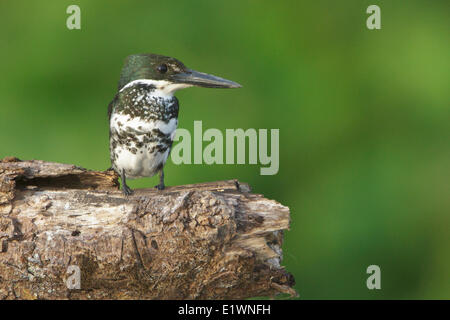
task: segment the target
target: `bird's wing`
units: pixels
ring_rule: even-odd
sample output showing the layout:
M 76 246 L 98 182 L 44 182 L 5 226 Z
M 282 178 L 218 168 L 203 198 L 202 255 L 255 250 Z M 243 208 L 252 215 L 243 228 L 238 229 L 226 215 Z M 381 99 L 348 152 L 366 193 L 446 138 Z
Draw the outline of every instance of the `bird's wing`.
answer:
M 112 113 L 115 107 L 119 101 L 119 93 L 117 93 L 112 101 L 109 103 L 108 108 L 108 120 L 110 123 Z
M 109 103 L 108 108 L 108 121 L 112 120 L 111 119 L 111 115 L 114 107 L 114 104 L 116 100 L 116 98 L 115 98 Z
M 109 136 L 111 140 L 111 130 L 110 126 L 111 116 L 115 107 L 116 107 L 119 102 L 119 94 L 118 92 L 110 103 L 109 102 L 108 109 L 108 118 Z M 113 167 L 110 167 L 110 168 L 106 170 L 114 170 Z

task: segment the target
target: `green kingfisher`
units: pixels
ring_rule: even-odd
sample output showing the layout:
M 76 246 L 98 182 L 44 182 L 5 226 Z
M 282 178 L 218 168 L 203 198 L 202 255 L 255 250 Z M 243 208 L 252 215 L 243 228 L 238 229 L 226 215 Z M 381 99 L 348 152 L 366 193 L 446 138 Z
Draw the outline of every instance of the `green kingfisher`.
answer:
M 132 194 L 132 190 L 126 185 L 126 179 L 133 179 L 143 177 L 151 177 L 159 173 L 159 184 L 155 187 L 160 190 L 164 189 L 164 174 L 163 169 L 169 155 L 178 123 L 179 104 L 174 94 L 177 90 L 194 86 L 213 88 L 237 88 L 242 87 L 238 83 L 215 76 L 190 69 L 177 59 L 155 54 L 137 54 L 126 57 L 118 85 L 118 91 L 108 108 L 110 140 L 110 156 L 112 167 L 121 177 L 123 194 L 128 195 Z

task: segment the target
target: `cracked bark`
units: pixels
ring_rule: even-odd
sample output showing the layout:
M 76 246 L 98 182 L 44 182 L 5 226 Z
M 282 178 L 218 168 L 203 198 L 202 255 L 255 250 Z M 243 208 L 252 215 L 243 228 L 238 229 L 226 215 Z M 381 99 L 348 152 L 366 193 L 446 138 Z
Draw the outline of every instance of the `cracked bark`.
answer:
M 293 277 L 281 266 L 283 233 L 289 226 L 289 209 L 275 201 L 251 193 L 248 185 L 234 180 L 170 187 L 162 191 L 151 189 L 137 189 L 134 195 L 127 198 L 118 190 L 118 176 L 112 171 L 90 171 L 71 165 L 39 161 L 22 161 L 11 157 L 0 160 L 0 299 L 234 299 L 260 296 L 273 296 L 280 293 L 295 295 Z M 70 266 L 77 266 L 80 271 L 80 289 L 68 289 L 67 282 L 72 274 L 66 272 Z

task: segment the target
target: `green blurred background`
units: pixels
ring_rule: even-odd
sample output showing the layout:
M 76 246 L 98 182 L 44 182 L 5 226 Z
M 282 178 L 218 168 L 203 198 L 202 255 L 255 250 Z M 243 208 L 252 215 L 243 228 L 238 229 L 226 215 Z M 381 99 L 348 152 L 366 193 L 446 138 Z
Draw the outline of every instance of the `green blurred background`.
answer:
M 289 206 L 292 218 L 291 229 L 285 235 L 284 264 L 295 276 L 301 299 L 450 298 L 450 220 L 449 173 L 450 155 L 449 38 L 448 1 L 247 1 L 243 0 L 213 1 L 23 1 L 1 0 L 0 5 L 0 71 L 0 158 L 11 154 L 23 159 L 38 159 L 77 164 L 87 168 L 103 170 L 109 167 L 107 105 L 114 95 L 124 56 L 134 53 L 152 52 L 176 57 L 194 69 L 215 74 L 241 83 L 244 87 L 238 90 L 188 89 L 177 93 L 180 103 L 180 127 L 193 130 L 193 120 L 202 120 L 204 128 L 280 128 L 280 170 L 276 176 L 259 176 L 259 165 L 174 165 L 170 161 L 166 167 L 166 184 L 174 185 L 234 178 L 250 183 L 255 191 Z M 366 29 L 366 7 L 377 3 L 381 8 L 382 30 Z M 68 30 L 66 9 L 71 3 L 81 6 L 81 30 Z M 368 290 L 366 268 L 373 263 L 381 267 L 381 290 Z M 150 187 L 158 181 L 154 178 L 131 181 L 131 187 Z

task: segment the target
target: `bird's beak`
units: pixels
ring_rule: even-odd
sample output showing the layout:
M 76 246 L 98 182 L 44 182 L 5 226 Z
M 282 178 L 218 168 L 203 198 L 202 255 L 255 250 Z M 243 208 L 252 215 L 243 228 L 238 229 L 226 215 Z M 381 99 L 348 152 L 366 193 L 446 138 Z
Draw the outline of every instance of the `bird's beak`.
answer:
M 172 80 L 178 83 L 190 84 L 191 85 L 210 88 L 239 88 L 243 86 L 235 82 L 212 75 L 188 69 L 186 72 L 174 74 L 172 77 Z

